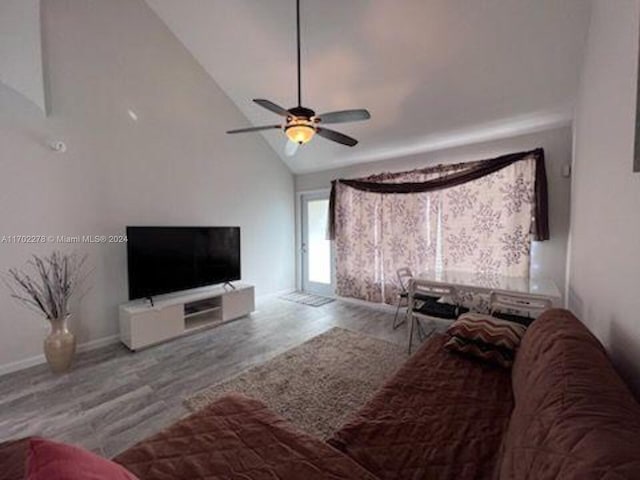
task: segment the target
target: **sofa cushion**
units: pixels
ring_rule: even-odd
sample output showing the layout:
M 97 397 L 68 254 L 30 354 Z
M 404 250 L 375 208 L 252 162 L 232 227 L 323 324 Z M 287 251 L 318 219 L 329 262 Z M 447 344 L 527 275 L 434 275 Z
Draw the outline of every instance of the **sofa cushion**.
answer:
M 510 371 L 480 362 L 474 362 L 446 351 L 443 346 L 449 337 L 441 335 L 433 335 L 374 396 L 365 406 L 349 419 L 347 423 L 328 440 L 330 444 L 336 446 L 381 479 L 488 479 L 492 477 L 503 433 L 506 429 L 512 406 Z
M 165 430 L 148 438 L 117 456 L 114 460 L 133 472 L 142 480 L 208 480 L 239 479 L 320 480 L 324 479 L 375 480 L 375 477 L 345 455 L 318 439 L 295 429 L 285 420 L 266 408 L 262 403 L 237 394 L 229 394 L 203 409 L 174 424 Z
M 560 478 L 564 480 L 617 479 L 640 479 L 640 406 L 615 371 L 603 347 L 587 328 L 568 311 L 556 309 L 547 311 L 534 322 L 524 337 L 516 357 L 512 372 L 515 407 L 504 441 L 500 474 L 501 479 L 550 479 Z

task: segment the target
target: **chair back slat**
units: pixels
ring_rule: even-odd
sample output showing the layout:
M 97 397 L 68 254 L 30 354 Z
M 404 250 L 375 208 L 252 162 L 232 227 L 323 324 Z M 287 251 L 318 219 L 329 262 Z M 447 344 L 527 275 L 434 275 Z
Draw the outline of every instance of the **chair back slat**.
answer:
M 397 269 L 397 275 L 399 283 L 400 288 L 402 293 L 408 293 L 409 285 L 411 280 L 413 276 L 411 269 L 407 267 Z
M 410 295 L 412 298 L 416 294 L 420 294 L 438 297 L 451 297 L 454 301 L 457 300 L 457 289 L 453 286 L 444 285 L 440 284 L 436 284 L 418 279 L 413 279 L 410 283 Z
M 491 292 L 489 300 L 490 308 L 491 312 L 506 310 L 514 310 L 530 314 L 538 314 L 552 307 L 552 302 L 547 298 L 539 297 L 531 295 L 513 293 Z

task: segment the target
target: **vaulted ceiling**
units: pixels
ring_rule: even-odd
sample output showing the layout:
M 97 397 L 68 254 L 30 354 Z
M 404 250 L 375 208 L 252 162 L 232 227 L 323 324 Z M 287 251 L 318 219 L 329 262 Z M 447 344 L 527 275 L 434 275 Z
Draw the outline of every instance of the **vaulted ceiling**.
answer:
M 539 130 L 571 123 L 591 5 L 588 0 L 302 0 L 303 104 L 319 112 L 352 108 L 368 108 L 372 115 L 371 121 L 334 126 L 339 130 L 360 140 L 360 144 L 351 149 L 316 137 L 292 158 L 284 155 L 285 136 L 277 130 L 246 135 L 262 135 L 295 173 L 327 169 L 359 162 L 372 161 Z M 146 0 L 246 116 L 248 125 L 228 124 L 228 128 L 278 123 L 279 117 L 252 103 L 251 98 L 267 98 L 287 108 L 296 104 L 295 47 L 295 0 Z

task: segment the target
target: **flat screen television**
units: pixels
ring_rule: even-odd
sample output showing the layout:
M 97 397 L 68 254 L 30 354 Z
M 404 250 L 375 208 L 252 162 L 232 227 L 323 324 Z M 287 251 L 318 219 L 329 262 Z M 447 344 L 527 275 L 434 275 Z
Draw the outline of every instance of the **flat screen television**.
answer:
M 241 276 L 240 253 L 240 227 L 158 227 L 128 226 L 127 231 L 127 249 L 129 296 L 130 300 L 238 280 Z

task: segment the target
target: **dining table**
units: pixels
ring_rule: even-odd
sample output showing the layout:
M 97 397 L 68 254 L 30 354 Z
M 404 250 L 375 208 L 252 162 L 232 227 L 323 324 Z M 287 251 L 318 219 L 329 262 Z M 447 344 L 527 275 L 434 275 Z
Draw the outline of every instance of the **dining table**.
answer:
M 448 270 L 422 271 L 413 277 L 421 282 L 443 287 L 454 287 L 459 290 L 480 294 L 501 293 L 505 294 L 514 293 L 529 296 L 533 299 L 549 299 L 554 307 L 561 306 L 562 294 L 553 280 L 543 277 L 518 277 L 493 274 Z

